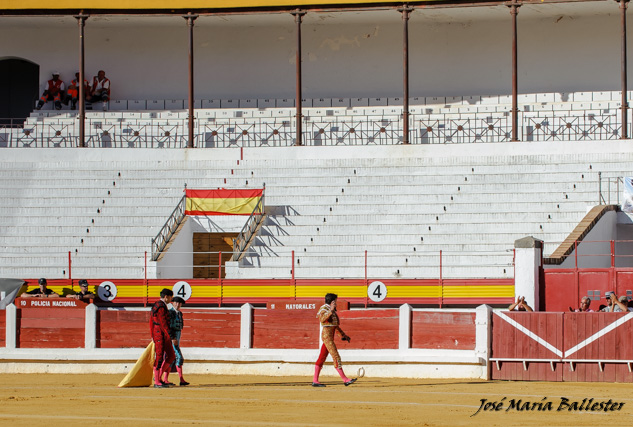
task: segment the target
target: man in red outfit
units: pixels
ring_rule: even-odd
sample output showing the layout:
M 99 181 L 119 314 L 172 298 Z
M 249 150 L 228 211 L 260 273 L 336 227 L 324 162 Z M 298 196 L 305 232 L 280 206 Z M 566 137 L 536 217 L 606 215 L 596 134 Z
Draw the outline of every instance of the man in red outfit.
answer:
M 170 369 L 171 364 L 175 359 L 175 355 L 169 334 L 170 326 L 170 314 L 167 306 L 171 301 L 173 297 L 173 291 L 166 288 L 160 292 L 160 300 L 156 301 L 151 309 L 150 324 L 150 328 L 155 347 L 154 380 L 154 388 L 164 388 L 169 386 L 161 380 L 163 373 Z

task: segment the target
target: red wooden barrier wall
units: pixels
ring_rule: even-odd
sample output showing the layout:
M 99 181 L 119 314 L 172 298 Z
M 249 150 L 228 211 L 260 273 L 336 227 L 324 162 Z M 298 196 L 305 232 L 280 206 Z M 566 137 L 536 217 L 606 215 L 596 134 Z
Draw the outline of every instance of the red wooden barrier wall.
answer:
M 564 320 L 564 345 L 567 359 L 633 360 L 633 338 L 631 321 L 627 321 L 608 332 L 604 330 L 618 320 L 623 321 L 626 315 L 620 313 L 601 313 L 597 315 L 590 313 L 586 314 L 580 313 L 566 313 Z M 596 363 L 584 363 L 578 362 L 573 372 L 570 368 L 568 363 L 563 373 L 564 381 L 593 381 L 616 382 L 633 382 L 633 373 L 629 372 L 627 364 L 605 363 L 602 372 Z M 595 335 L 599 337 L 594 341 L 583 344 L 587 338 Z M 568 349 L 572 349 L 579 344 L 584 345 L 573 353 Z
M 493 314 L 492 327 L 492 352 L 491 375 L 493 379 L 553 381 L 582 381 L 633 382 L 633 376 L 626 363 L 614 363 L 613 361 L 633 361 L 633 313 L 549 313 L 501 312 Z M 499 370 L 494 359 L 518 359 L 516 360 L 500 360 Z M 549 360 L 555 360 L 553 372 Z M 576 361 L 572 371 L 570 361 Z M 527 364 L 524 368 L 523 360 L 527 360 Z M 597 361 L 605 361 L 601 366 Z
M 22 348 L 77 348 L 84 347 L 85 339 L 85 309 L 69 308 L 53 308 L 43 307 L 39 308 L 17 309 L 17 316 L 18 329 L 17 334 L 17 347 Z
M 568 307 L 578 308 L 581 297 L 589 295 L 589 291 L 600 291 L 601 300 L 593 300 L 590 307 L 596 311 L 601 304 L 606 304 L 604 296 L 607 291 L 614 291 L 618 296 L 627 295 L 627 291 L 633 291 L 633 268 L 615 268 L 591 269 L 545 269 L 544 276 L 545 298 L 545 305 L 544 310 L 551 311 L 568 311 Z
M 316 317 L 316 310 L 284 310 L 254 309 L 253 314 L 253 319 L 252 344 L 253 348 L 310 349 L 317 349 L 319 345 L 319 323 Z
M 149 324 L 150 311 L 97 310 L 97 312 L 97 341 L 96 346 L 99 348 L 123 348 L 146 347 L 151 340 Z
M 185 326 L 182 333 L 181 342 L 183 347 L 234 348 L 238 348 L 240 341 L 240 310 L 212 310 L 186 309 L 182 308 Z M 146 347 L 151 340 L 149 325 L 150 311 L 98 310 L 97 315 L 97 347 L 106 348 Z
M 563 333 L 562 329 L 563 313 L 537 313 L 515 312 L 504 312 L 502 313 L 517 323 L 519 327 L 515 327 L 495 314 L 492 318 L 492 358 L 529 359 L 561 359 L 560 355 L 554 353 L 552 349 L 540 344 L 520 330 L 523 328 L 535 334 L 556 349 L 563 348 Z M 529 362 L 527 372 L 523 367 L 523 363 L 519 361 L 502 361 L 498 371 L 496 364 L 491 364 L 492 379 L 561 381 L 564 367 L 561 363 L 556 364 L 553 372 L 549 362 Z
M 241 314 L 240 310 L 213 310 L 183 309 L 184 327 L 181 338 L 181 345 L 184 347 L 221 348 L 240 348 L 240 336 Z
M 475 320 L 476 314 L 471 312 L 429 312 L 413 311 L 411 321 L 411 348 L 446 349 L 471 350 L 475 348 L 476 335 Z
M 351 337 L 351 343 L 346 343 L 337 341 L 337 346 L 342 349 L 397 349 L 399 344 L 399 309 L 385 309 L 371 310 L 358 310 L 342 311 L 338 313 L 341 320 L 341 327 L 345 333 Z

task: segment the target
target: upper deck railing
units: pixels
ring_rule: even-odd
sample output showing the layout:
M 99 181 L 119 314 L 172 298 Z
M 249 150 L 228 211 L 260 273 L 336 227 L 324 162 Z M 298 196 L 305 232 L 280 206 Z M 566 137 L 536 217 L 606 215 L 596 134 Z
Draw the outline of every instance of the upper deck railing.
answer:
M 361 145 L 395 145 L 403 143 L 403 118 L 401 113 L 391 114 L 379 114 L 306 115 L 302 120 L 302 146 Z M 622 128 L 620 112 L 614 109 L 596 110 L 581 110 L 522 111 L 519 115 L 519 140 L 528 142 L 539 141 L 575 141 L 620 139 Z M 415 114 L 409 115 L 410 144 L 437 144 L 499 142 L 511 142 L 511 116 L 509 112 L 472 112 L 468 113 Z M 289 115 L 284 117 L 257 117 L 197 118 L 194 127 L 194 148 L 283 147 L 296 145 L 296 118 Z M 186 148 L 188 140 L 188 118 L 109 118 L 104 116 L 86 120 L 86 146 L 96 148 Z M 0 147 L 9 148 L 79 147 L 79 124 L 76 118 L 55 119 L 50 117 L 40 121 L 26 121 L 23 126 L 9 123 L 0 126 Z

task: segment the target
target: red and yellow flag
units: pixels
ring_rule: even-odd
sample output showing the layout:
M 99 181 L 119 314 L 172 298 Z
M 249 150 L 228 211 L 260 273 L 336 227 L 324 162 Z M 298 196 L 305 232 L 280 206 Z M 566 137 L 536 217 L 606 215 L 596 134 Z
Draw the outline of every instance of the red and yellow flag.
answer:
M 194 190 L 186 189 L 186 215 L 250 215 L 258 204 L 263 194 L 263 189 L 225 189 L 203 190 Z

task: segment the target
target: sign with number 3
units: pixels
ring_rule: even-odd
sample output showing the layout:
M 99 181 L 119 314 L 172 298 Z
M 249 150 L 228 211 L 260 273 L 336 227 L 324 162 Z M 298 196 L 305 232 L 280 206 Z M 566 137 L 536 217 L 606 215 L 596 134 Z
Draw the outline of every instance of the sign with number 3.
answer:
M 116 297 L 117 293 L 117 289 L 116 285 L 112 282 L 108 281 L 105 281 L 98 285 L 97 292 L 98 296 L 101 300 L 106 301 L 113 301 Z

